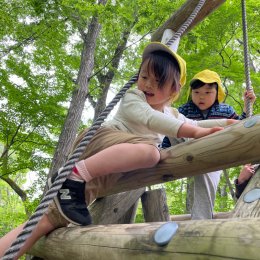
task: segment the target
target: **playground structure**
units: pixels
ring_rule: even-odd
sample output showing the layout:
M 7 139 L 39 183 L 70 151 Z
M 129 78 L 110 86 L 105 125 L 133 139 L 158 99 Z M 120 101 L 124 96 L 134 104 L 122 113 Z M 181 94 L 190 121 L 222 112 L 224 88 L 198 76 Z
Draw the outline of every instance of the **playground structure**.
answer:
M 165 222 L 159 222 L 136 224 L 95 225 L 87 227 L 76 227 L 62 228 L 54 231 L 46 238 L 39 240 L 29 253 L 45 259 L 102 259 L 106 257 L 113 259 L 128 259 L 133 258 L 142 259 L 148 255 L 152 259 L 228 259 L 257 259 L 260 244 L 259 225 L 259 192 L 258 197 L 250 203 L 244 202 L 242 195 L 229 219 L 201 221 L 178 221 L 178 230 L 169 243 L 164 246 L 157 245 L 154 240 L 154 232 Z M 260 114 L 228 127 L 222 131 L 206 137 L 181 144 L 165 150 L 163 154 L 165 159 L 154 168 L 134 171 L 124 174 L 119 174 L 117 185 L 99 195 L 102 199 L 98 199 L 90 208 L 95 224 L 124 223 L 131 220 L 131 212 L 135 209 L 137 200 L 144 194 L 146 186 L 204 173 L 216 170 L 229 168 L 247 163 L 257 163 L 260 159 L 259 149 L 260 143 Z M 160 41 L 163 31 L 169 28 L 175 31 L 191 12 L 198 1 L 187 1 L 165 24 L 154 33 L 152 40 Z M 225 1 L 213 1 L 207 0 L 199 14 L 187 31 L 189 30 L 216 8 Z M 257 173 L 253 178 L 243 194 L 251 190 L 259 190 L 259 169 Z M 80 244 L 74 244 L 74 241 L 80 241 Z M 104 215 L 100 220 L 101 211 Z M 121 198 L 128 198 L 127 202 Z M 168 221 L 167 217 L 161 221 Z
M 152 222 L 140 224 L 107 224 L 117 222 L 135 207 L 135 202 L 145 193 L 144 189 L 133 190 L 129 193 L 124 191 L 139 187 L 199 174 L 240 165 L 251 162 L 255 163 L 260 161 L 260 115 L 256 115 L 227 128 L 215 134 L 174 146 L 165 150 L 166 159 L 155 168 L 136 171 L 125 174 L 118 180 L 118 185 L 100 196 L 106 196 L 113 193 L 124 192 L 96 201 L 90 209 L 96 223 L 109 225 L 93 225 L 85 227 L 73 227 L 57 229 L 46 238 L 39 240 L 29 253 L 47 259 L 87 259 L 102 259 L 108 256 L 112 259 L 142 259 L 148 255 L 152 259 L 259 259 L 260 232 L 260 168 L 256 173 L 239 199 L 233 212 L 226 219 L 177 221 L 178 229 L 176 233 L 168 244 L 164 246 L 157 245 L 154 240 L 154 232 L 165 222 Z M 248 192 L 255 193 L 250 203 L 245 202 L 243 198 Z M 158 215 L 161 210 L 157 207 Z M 215 150 L 211 150 L 214 143 Z

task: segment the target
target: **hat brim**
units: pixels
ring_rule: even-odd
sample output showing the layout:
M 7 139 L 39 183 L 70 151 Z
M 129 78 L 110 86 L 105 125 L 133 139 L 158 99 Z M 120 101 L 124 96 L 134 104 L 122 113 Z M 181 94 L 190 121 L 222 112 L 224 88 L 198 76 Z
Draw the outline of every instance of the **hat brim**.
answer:
M 225 92 L 222 85 L 221 80 L 219 76 L 216 72 L 208 70 L 203 70 L 195 75 L 190 82 L 190 86 L 194 81 L 199 80 L 205 83 L 206 84 L 213 83 L 217 83 L 218 87 L 218 96 L 217 98 L 219 103 L 223 102 L 225 98 Z
M 163 51 L 170 54 L 170 55 L 174 57 L 177 62 L 179 66 L 180 72 L 180 82 L 182 86 L 185 84 L 186 80 L 186 63 L 178 54 L 173 51 L 167 46 L 159 42 L 154 42 L 147 45 L 143 52 L 142 59 L 145 60 L 149 55 L 151 53 L 155 51 Z

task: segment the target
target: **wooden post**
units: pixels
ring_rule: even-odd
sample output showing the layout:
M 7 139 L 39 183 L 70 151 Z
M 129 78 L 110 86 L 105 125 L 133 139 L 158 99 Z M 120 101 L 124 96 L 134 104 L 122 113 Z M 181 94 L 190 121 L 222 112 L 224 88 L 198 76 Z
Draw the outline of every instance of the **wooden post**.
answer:
M 116 222 L 119 224 L 131 224 L 135 223 L 136 213 L 138 206 L 139 197 L 138 200 L 134 203 L 132 207 L 130 207 L 126 213 Z
M 170 219 L 169 212 L 167 204 L 167 199 L 165 189 L 161 188 L 162 189 L 157 189 L 144 192 L 142 196 L 141 197 L 142 206 L 145 222 L 169 221 Z

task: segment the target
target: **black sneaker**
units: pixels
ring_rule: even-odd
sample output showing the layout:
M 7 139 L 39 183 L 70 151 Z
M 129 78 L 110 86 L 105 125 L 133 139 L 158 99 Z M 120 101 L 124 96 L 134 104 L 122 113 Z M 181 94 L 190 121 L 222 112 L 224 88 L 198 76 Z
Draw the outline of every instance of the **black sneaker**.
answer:
M 54 200 L 55 203 L 59 211 L 63 217 L 73 224 L 78 225 L 90 225 L 92 222 L 91 216 L 87 208 L 85 200 L 85 182 L 81 182 L 75 181 L 68 179 L 66 179 Z M 48 183 L 49 187 L 51 186 L 58 174 L 54 174 L 53 178 L 49 178 Z

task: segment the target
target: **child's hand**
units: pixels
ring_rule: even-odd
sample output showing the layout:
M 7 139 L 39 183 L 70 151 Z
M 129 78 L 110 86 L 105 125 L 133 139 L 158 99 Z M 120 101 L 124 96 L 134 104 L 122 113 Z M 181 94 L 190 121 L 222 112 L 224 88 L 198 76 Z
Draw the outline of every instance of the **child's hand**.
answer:
M 205 128 L 199 127 L 196 131 L 194 137 L 196 139 L 203 137 L 216 132 L 220 131 L 224 129 L 223 127 L 219 127 Z
M 253 90 L 248 90 L 250 91 L 245 91 L 244 94 L 244 100 L 249 99 L 251 104 L 253 104 L 255 102 L 256 98 L 256 96 Z
M 179 129 L 177 136 L 177 138 L 185 137 L 190 138 L 195 138 L 195 139 L 203 137 L 216 132 L 224 129 L 223 127 L 219 127 L 205 128 L 188 124 L 187 123 L 183 123 L 181 127 Z
M 232 119 L 227 119 L 227 125 L 230 125 L 234 123 L 236 123 L 240 120 Z
M 250 91 L 246 91 L 244 94 L 244 107 L 243 111 L 246 112 L 246 100 L 249 99 L 251 105 L 252 105 L 254 104 L 256 99 L 256 94 L 255 96 L 254 90 L 248 90 Z
M 240 184 L 250 179 L 255 172 L 255 171 L 254 167 L 250 164 L 246 164 L 241 171 L 239 176 L 238 179 L 238 184 Z

